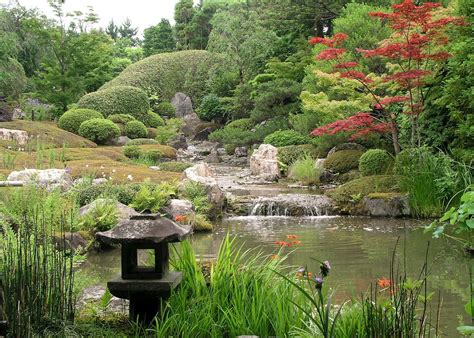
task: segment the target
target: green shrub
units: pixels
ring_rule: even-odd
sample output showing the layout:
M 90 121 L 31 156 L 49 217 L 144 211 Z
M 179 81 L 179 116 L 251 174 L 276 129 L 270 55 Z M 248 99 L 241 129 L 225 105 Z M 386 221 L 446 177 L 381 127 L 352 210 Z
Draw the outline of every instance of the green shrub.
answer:
M 168 162 L 163 162 L 159 164 L 160 170 L 174 172 L 182 172 L 193 165 L 192 163 L 184 162 L 170 161 Z
M 140 212 L 149 211 L 155 213 L 165 206 L 166 206 L 169 201 L 172 197 L 176 195 L 176 187 L 174 184 L 167 182 L 163 182 L 156 186 L 148 184 L 143 184 L 139 191 L 135 196 L 130 206 L 131 207 Z
M 209 201 L 206 189 L 206 187 L 200 183 L 188 180 L 182 186 L 180 190 L 181 195 L 185 198 L 191 201 L 194 206 L 197 213 L 206 214 L 210 211 L 212 207 Z
M 124 147 L 123 148 L 123 152 L 125 156 L 131 159 L 135 159 L 140 157 L 142 154 L 142 152 L 138 145 L 128 145 Z
M 86 230 L 93 234 L 100 231 L 106 231 L 112 229 L 118 222 L 118 211 L 114 200 L 100 200 L 95 202 L 95 204 L 88 213 L 80 218 L 78 225 L 81 230 Z
M 307 155 L 312 156 L 310 157 L 316 158 L 321 157 L 319 153 L 318 148 L 310 144 L 303 144 L 305 145 L 287 146 L 278 148 L 278 160 L 284 165 L 288 167 L 298 160 L 303 158 Z
M 363 176 L 379 175 L 386 174 L 391 166 L 392 162 L 392 158 L 386 150 L 378 149 L 370 149 L 361 156 L 359 160 L 359 170 Z
M 308 155 L 304 156 L 306 157 L 297 160 L 290 166 L 288 177 L 295 180 L 307 185 L 315 184 L 320 182 L 320 176 L 322 172 L 322 168 L 317 168 L 315 164 L 315 159 Z
M 160 116 L 164 116 L 171 117 L 169 118 L 175 117 L 176 112 L 176 108 L 169 102 L 162 102 L 158 104 L 156 113 L 160 115 Z
M 151 111 L 148 111 L 146 117 L 143 122 L 147 127 L 156 128 L 160 126 L 164 126 L 165 125 L 165 121 L 157 114 Z
M 213 132 L 209 135 L 209 140 L 214 141 L 221 142 L 225 144 L 232 144 L 236 146 L 246 146 L 251 145 L 258 142 L 258 137 L 255 132 L 248 130 L 240 130 L 242 129 L 224 127 L 224 128 L 217 130 Z
M 137 145 L 155 144 L 159 144 L 159 142 L 153 139 L 145 138 L 136 138 L 138 139 L 134 139 L 127 142 L 127 146 Z
M 128 122 L 136 120 L 136 118 L 129 114 L 113 114 L 111 115 L 110 115 L 106 118 L 108 119 L 115 123 L 122 124 L 127 124 Z
M 157 150 L 151 150 L 144 152 L 143 156 L 144 156 L 154 163 L 156 163 L 163 157 L 163 153 L 161 151 Z
M 213 225 L 205 215 L 201 214 L 192 214 L 187 216 L 188 223 L 192 226 L 193 230 L 197 232 L 206 231 L 212 231 L 213 229 Z
M 112 139 L 121 135 L 120 128 L 111 121 L 106 119 L 94 118 L 95 119 L 88 120 L 84 122 L 80 125 L 79 132 L 80 135 L 98 144 L 105 144 L 112 140 Z
M 74 187 L 70 192 L 75 195 L 77 203 L 81 206 L 88 204 L 99 198 L 114 199 L 121 203 L 127 205 L 131 203 L 134 197 L 141 187 L 141 184 L 133 184 L 113 185 L 108 184 L 104 185 L 89 185 L 78 187 Z
M 235 153 L 235 149 L 238 147 L 234 144 L 226 144 L 224 147 L 224 149 L 227 155 L 234 155 Z
M 93 109 L 100 112 L 105 116 L 116 114 L 128 114 L 139 120 L 145 119 L 147 113 L 150 108 L 148 97 L 146 93 L 141 89 L 130 86 L 114 86 L 91 93 L 87 94 L 78 101 L 79 107 Z
M 103 118 L 103 115 L 99 112 L 94 110 L 88 109 L 83 109 L 77 108 L 66 111 L 59 119 L 58 122 L 58 126 L 62 129 L 66 130 L 75 134 L 78 134 L 79 128 L 82 123 L 88 120 L 95 118 Z
M 161 144 L 167 144 L 173 137 L 177 135 L 177 134 L 184 122 L 182 119 L 177 118 L 173 118 L 166 121 L 166 125 L 161 127 L 156 128 L 156 130 L 157 136 L 154 138 Z
M 117 86 L 133 86 L 150 91 L 157 95 L 161 101 L 170 101 L 177 92 L 183 92 L 193 98 L 193 103 L 199 105 L 202 97 L 209 93 L 207 84 L 209 78 L 210 70 L 221 62 L 221 56 L 202 50 L 188 50 L 176 52 L 152 55 L 129 66 L 115 78 L 104 85 L 100 91 Z
M 265 137 L 264 143 L 274 145 L 272 146 L 280 147 L 294 145 L 308 144 L 310 140 L 309 137 L 303 135 L 293 130 L 280 130 L 282 131 L 277 131 Z
M 345 173 L 353 169 L 358 168 L 359 163 L 359 159 L 364 152 L 357 150 L 341 150 L 343 151 L 338 151 L 328 156 L 324 164 L 325 167 L 335 173 Z
M 125 135 L 131 139 L 140 138 L 146 138 L 148 134 L 148 131 L 146 127 L 142 122 L 138 121 L 131 121 L 126 124 L 125 129 Z
M 245 119 L 238 119 L 231 122 L 226 125 L 226 128 L 234 128 L 244 130 L 251 130 L 255 125 L 255 124 L 252 119 L 248 118 L 243 118 Z
M 211 121 L 217 118 L 222 118 L 226 116 L 226 111 L 223 106 L 220 100 L 217 96 L 213 94 L 209 94 L 203 98 L 201 103 L 197 111 L 200 118 L 205 121 Z

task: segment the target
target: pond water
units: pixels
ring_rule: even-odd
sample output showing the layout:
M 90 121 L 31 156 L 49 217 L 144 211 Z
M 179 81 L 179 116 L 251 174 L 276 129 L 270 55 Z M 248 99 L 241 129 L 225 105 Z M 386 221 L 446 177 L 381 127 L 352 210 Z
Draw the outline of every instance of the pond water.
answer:
M 215 258 L 221 242 L 226 234 L 236 237 L 236 241 L 246 249 L 259 248 L 267 255 L 275 254 L 279 249 L 274 241 L 287 241 L 287 235 L 296 235 L 301 243 L 285 250 L 292 251 L 287 262 L 295 266 L 307 265 L 309 270 L 317 272 L 319 264 L 311 258 L 323 261 L 328 260 L 332 267 L 328 282 L 335 291 L 336 302 L 343 302 L 353 297 L 357 298 L 380 278 L 390 276 L 390 263 L 395 244 L 399 238 L 397 259 L 402 265 L 405 252 L 407 270 L 409 277 L 416 278 L 422 268 L 427 247 L 429 242 L 429 289 L 435 292 L 433 307 L 437 306 L 439 289 L 442 300 L 440 326 L 446 336 L 457 336 L 456 329 L 459 314 L 465 316 L 463 307 L 469 298 L 469 279 L 468 264 L 472 263 L 450 242 L 443 240 L 431 240 L 430 236 L 423 233 L 421 227 L 425 222 L 413 220 L 358 217 L 305 217 L 301 218 L 283 217 L 247 217 L 226 218 L 211 234 L 195 234 L 192 239 L 193 246 L 199 256 L 205 259 Z M 94 276 L 103 283 L 119 271 L 120 259 L 117 251 L 91 255 L 82 268 L 84 275 Z

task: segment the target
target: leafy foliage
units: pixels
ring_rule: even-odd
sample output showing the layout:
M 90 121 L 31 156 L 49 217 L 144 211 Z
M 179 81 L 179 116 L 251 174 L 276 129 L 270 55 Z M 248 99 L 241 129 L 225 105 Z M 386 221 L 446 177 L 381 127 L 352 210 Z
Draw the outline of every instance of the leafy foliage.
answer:
M 62 129 L 66 130 L 75 134 L 78 134 L 81 124 L 85 121 L 95 118 L 103 118 L 103 115 L 99 112 L 94 110 L 88 109 L 83 109 L 77 108 L 75 109 L 71 109 L 66 112 L 59 118 L 58 122 L 58 126 Z
M 142 186 L 138 192 L 134 197 L 129 207 L 131 207 L 140 212 L 149 211 L 153 213 L 157 212 L 168 203 L 172 196 L 176 196 L 176 186 L 171 183 L 165 182 L 158 185 L 144 184 Z
M 195 208 L 196 212 L 200 214 L 206 214 L 210 211 L 212 207 L 209 201 L 208 195 L 205 186 L 198 182 L 187 180 L 184 184 L 180 189 L 180 193 L 181 193 L 183 197 L 190 200 Z
M 131 121 L 126 124 L 125 129 L 125 135 L 131 139 L 141 138 L 145 138 L 147 136 L 148 132 L 146 126 L 142 122 L 138 121 L 134 120 L 136 121 Z
M 173 51 L 176 47 L 176 42 L 174 37 L 173 30 L 170 23 L 167 19 L 161 19 L 160 23 L 154 26 L 149 27 L 144 30 L 144 38 L 143 45 L 144 55 L 147 56 L 160 53 Z
M 264 143 L 274 145 L 272 146 L 280 147 L 305 144 L 309 143 L 309 137 L 303 135 L 293 130 L 284 130 L 280 131 L 277 131 L 265 137 Z
M 342 150 L 334 153 L 328 156 L 324 164 L 325 168 L 329 169 L 335 173 L 345 173 L 353 169 L 358 168 L 359 164 L 359 158 L 362 156 L 363 152 L 358 150 Z
M 359 160 L 359 170 L 363 176 L 380 175 L 387 174 L 392 162 L 392 158 L 387 151 L 380 149 L 370 149 L 361 156 Z
M 156 113 L 155 113 L 150 110 L 149 109 L 146 116 L 142 121 L 147 127 L 156 128 L 160 126 L 164 126 L 165 125 L 165 121 Z
M 94 234 L 99 231 L 106 231 L 112 229 L 118 222 L 118 211 L 114 200 L 97 200 L 92 208 L 88 212 L 88 213 L 80 218 L 78 225 L 81 230 L 86 230 Z
M 119 128 L 112 121 L 105 119 L 97 118 L 93 118 L 82 123 L 79 128 L 79 135 L 80 135 L 98 144 L 106 144 L 114 138 L 120 136 L 121 133 Z
M 225 117 L 227 113 L 220 100 L 216 95 L 210 94 L 203 98 L 201 103 L 197 111 L 200 118 L 205 121 L 214 121 L 212 120 Z
M 108 119 L 115 123 L 122 124 L 127 124 L 128 122 L 136 120 L 136 118 L 129 114 L 113 114 L 111 115 L 110 115 L 106 118 Z
M 318 168 L 315 163 L 315 159 L 308 155 L 295 161 L 290 167 L 288 171 L 288 177 L 290 178 L 308 185 L 319 183 L 320 179 L 320 176 L 322 172 L 322 168 Z

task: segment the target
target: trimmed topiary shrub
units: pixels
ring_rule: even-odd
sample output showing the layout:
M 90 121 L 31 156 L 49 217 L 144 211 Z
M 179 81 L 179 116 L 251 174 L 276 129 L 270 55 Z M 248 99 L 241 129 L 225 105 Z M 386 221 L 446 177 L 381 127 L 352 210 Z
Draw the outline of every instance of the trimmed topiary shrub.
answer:
M 363 176 L 378 175 L 386 174 L 391 166 L 392 162 L 392 158 L 386 150 L 378 149 L 370 149 L 361 156 L 359 160 L 359 170 Z
M 280 130 L 282 131 L 277 131 L 270 134 L 265 137 L 264 143 L 274 145 L 272 146 L 278 147 L 306 144 L 310 142 L 310 138 L 297 132 L 293 130 Z
M 104 116 L 99 112 L 94 110 L 88 109 L 83 109 L 77 108 L 66 111 L 59 119 L 58 122 L 58 126 L 62 129 L 73 133 L 78 135 L 79 128 L 83 122 L 95 118 L 103 118 Z
M 80 99 L 78 103 L 79 107 L 91 109 L 101 112 L 105 116 L 116 114 L 128 114 L 139 120 L 145 119 L 150 106 L 146 92 L 139 88 L 130 86 L 115 86 L 87 94 Z
M 121 133 L 120 128 L 111 121 L 106 119 L 95 118 L 86 121 L 81 124 L 79 130 L 79 134 L 84 137 L 98 144 L 105 144 L 109 142 L 114 138 L 120 136 Z
M 171 117 L 169 118 L 175 117 L 176 112 L 176 108 L 169 102 L 162 102 L 158 104 L 156 113 L 160 115 L 160 116 L 164 116 Z
M 353 169 L 358 168 L 359 164 L 359 159 L 364 152 L 357 150 L 343 150 L 334 153 L 328 156 L 324 164 L 325 168 L 330 170 L 335 173 L 345 173 Z
M 138 121 L 129 121 L 125 126 L 125 135 L 131 139 L 142 138 L 146 138 L 148 134 L 148 131 L 146 127 L 142 122 Z
M 124 125 L 129 122 L 132 121 L 136 120 L 136 118 L 129 114 L 113 114 L 111 115 L 110 115 L 106 118 L 108 119 L 115 123 L 120 124 L 124 124 Z
M 146 125 L 146 126 L 152 128 L 156 128 L 160 126 L 164 126 L 165 124 L 164 120 L 157 114 L 150 110 L 151 111 L 148 111 L 145 119 L 141 121 Z
M 185 93 L 191 97 L 194 104 L 199 105 L 202 98 L 209 92 L 207 83 L 209 79 L 210 70 L 221 63 L 222 58 L 218 55 L 202 50 L 189 50 L 170 53 L 156 54 L 139 61 L 129 66 L 115 78 L 104 85 L 100 91 L 117 86 L 134 86 L 154 93 L 163 101 L 171 101 L 176 92 L 181 92 Z

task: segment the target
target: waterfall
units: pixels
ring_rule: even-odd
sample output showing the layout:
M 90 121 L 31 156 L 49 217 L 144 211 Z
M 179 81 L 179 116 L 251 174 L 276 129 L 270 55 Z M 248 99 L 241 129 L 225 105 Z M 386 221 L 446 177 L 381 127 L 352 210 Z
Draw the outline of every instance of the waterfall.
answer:
M 330 199 L 323 195 L 291 194 L 281 194 L 271 197 L 260 197 L 253 202 L 249 209 L 249 215 L 254 216 L 320 216 L 332 214 L 332 204 Z

